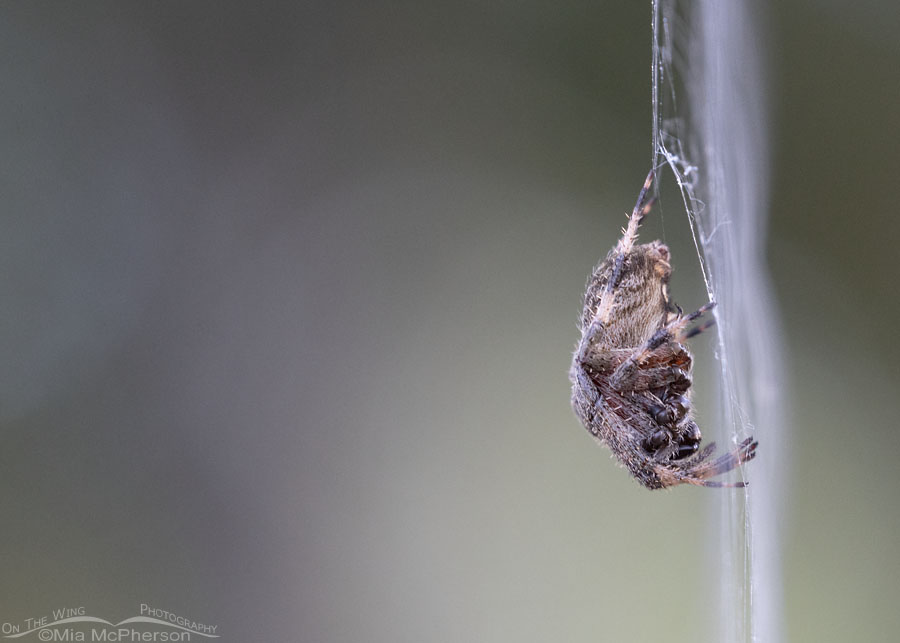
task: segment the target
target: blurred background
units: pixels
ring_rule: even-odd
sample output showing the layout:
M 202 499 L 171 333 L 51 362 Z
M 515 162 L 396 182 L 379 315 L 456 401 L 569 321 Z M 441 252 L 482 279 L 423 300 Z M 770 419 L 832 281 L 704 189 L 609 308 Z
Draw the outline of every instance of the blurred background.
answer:
M 69 605 L 114 622 L 134 615 L 142 602 L 217 626 L 224 641 L 693 641 L 709 636 L 718 586 L 710 550 L 710 490 L 685 488 L 653 493 L 643 490 L 592 441 L 569 409 L 568 369 L 585 278 L 616 239 L 648 168 L 650 156 L 650 2 L 463 3 L 24 3 L 3 5 L 0 35 L 3 216 L 0 256 L 0 516 L 0 622 L 17 622 Z M 760 45 L 770 62 L 772 145 L 769 263 L 786 337 L 791 434 L 783 549 L 785 631 L 791 641 L 890 640 L 900 628 L 899 474 L 898 221 L 893 195 L 900 138 L 900 9 L 896 3 L 788 0 L 771 5 Z M 681 202 L 665 192 L 643 236 L 664 239 L 673 248 L 673 296 L 692 311 L 705 297 Z M 701 427 L 716 389 L 711 340 L 700 336 L 695 386 Z

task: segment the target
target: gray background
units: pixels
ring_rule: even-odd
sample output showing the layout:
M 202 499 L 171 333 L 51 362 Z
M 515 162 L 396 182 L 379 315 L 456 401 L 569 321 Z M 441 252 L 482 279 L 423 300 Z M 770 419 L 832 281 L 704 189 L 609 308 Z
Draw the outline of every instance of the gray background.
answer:
M 692 641 L 710 630 L 718 585 L 709 546 L 710 491 L 688 488 L 653 494 L 641 489 L 591 441 L 569 410 L 567 376 L 581 291 L 588 272 L 613 242 L 649 167 L 649 3 L 176 3 L 29 4 L 3 4 L 0 25 L 3 233 L 0 237 L 0 517 L 0 622 L 16 622 L 68 604 L 114 622 L 133 615 L 142 601 L 211 624 L 229 641 Z M 900 49 L 896 3 L 774 2 L 759 45 L 771 60 L 772 186 L 769 260 L 786 334 L 791 440 L 784 550 L 786 628 L 791 641 L 888 640 L 900 627 L 898 383 L 897 159 Z M 664 197 L 644 232 L 673 246 L 673 293 L 686 310 L 704 301 L 695 258 L 677 198 Z M 697 368 L 699 419 L 711 417 L 715 370 Z M 697 339 L 701 363 L 710 361 L 710 339 Z

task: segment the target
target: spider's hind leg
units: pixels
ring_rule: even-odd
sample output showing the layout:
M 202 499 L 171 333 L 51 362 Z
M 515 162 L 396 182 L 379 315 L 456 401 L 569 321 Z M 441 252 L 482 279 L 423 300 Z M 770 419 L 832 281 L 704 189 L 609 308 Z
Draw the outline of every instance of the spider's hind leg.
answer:
M 647 200 L 647 194 L 655 175 L 655 170 L 651 169 L 647 176 L 640 192 L 634 208 L 629 218 L 629 222 L 615 248 L 616 257 L 612 272 L 607 282 L 598 307 L 598 317 L 605 325 L 609 322 L 615 290 L 619 285 L 622 275 L 625 258 L 631 250 L 638 237 L 638 230 L 644 217 L 649 213 L 655 201 L 655 196 Z

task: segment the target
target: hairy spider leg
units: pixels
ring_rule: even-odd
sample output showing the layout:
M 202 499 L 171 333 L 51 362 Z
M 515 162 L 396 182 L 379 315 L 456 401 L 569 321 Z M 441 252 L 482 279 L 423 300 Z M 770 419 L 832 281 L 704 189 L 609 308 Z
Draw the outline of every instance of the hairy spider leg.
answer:
M 648 174 L 643 185 L 634 208 L 629 219 L 629 223 L 617 245 L 617 250 L 620 256 L 626 255 L 631 249 L 638 236 L 638 229 L 644 218 L 651 208 L 656 198 L 651 198 L 645 205 L 644 200 L 651 185 L 654 178 L 654 170 L 651 170 Z M 612 286 L 607 285 L 610 290 L 616 286 L 616 279 L 611 279 L 610 283 Z
M 615 296 L 615 290 L 618 286 L 621 278 L 625 258 L 633 247 L 638 235 L 638 229 L 643 219 L 650 211 L 656 200 L 655 197 L 644 203 L 648 191 L 653 181 L 655 170 L 651 169 L 643 185 L 634 208 L 630 216 L 627 228 L 623 230 L 623 235 L 618 242 L 616 248 L 616 261 L 611 275 L 601 296 L 601 300 L 598 307 L 598 316 L 603 324 L 608 324 Z
M 636 368 L 630 371 L 628 376 L 623 379 L 620 387 L 613 387 L 619 391 L 641 391 L 650 389 L 674 387 L 683 391 L 690 387 L 690 380 L 685 370 L 680 367 L 690 363 L 690 358 L 685 349 L 679 345 L 670 343 L 656 348 L 645 356 L 647 360 L 652 359 L 656 365 Z M 601 349 L 597 345 L 586 342 L 578 351 L 576 362 L 586 368 L 592 373 L 596 373 L 601 376 L 615 371 L 629 356 L 622 351 L 612 351 Z
M 675 335 L 675 341 L 681 342 L 691 338 L 701 333 L 715 325 L 715 319 L 709 319 L 700 325 L 691 329 L 687 329 L 687 325 L 715 307 L 717 303 L 711 301 L 701 307 L 693 313 L 675 322 L 676 323 L 681 322 L 680 327 Z
M 676 319 L 661 328 L 641 347 L 637 349 L 615 369 L 610 378 L 610 384 L 617 390 L 621 391 L 626 390 L 631 386 L 642 363 L 646 361 L 661 347 L 673 341 L 679 343 L 697 334 L 712 325 L 713 321 L 685 332 L 686 327 L 692 322 L 710 310 L 715 306 L 715 302 L 708 302 L 693 313 Z
M 758 444 L 753 438 L 747 438 L 732 451 L 712 461 L 705 461 L 716 444 L 712 443 L 705 448 L 701 457 L 696 461 L 696 465 L 683 472 L 683 482 L 700 486 L 713 487 L 724 487 L 739 488 L 747 486 L 747 482 L 726 483 L 707 479 L 727 472 L 742 464 L 751 460 L 755 457 Z

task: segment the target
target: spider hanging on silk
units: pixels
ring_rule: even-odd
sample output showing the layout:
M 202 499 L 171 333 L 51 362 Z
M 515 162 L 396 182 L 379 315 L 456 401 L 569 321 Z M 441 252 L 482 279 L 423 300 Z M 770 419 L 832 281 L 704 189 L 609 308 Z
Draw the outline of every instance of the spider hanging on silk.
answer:
M 710 487 L 743 487 L 745 482 L 727 483 L 710 479 L 754 458 L 758 442 L 748 437 L 733 450 L 712 460 L 715 442 L 700 449 L 701 433 L 692 416 L 690 397 L 692 357 L 684 342 L 712 325 L 712 319 L 692 328 L 691 324 L 714 307 L 710 302 L 688 316 L 669 298 L 667 286 L 671 273 L 669 248 L 659 241 L 636 246 L 639 226 L 654 202 L 646 196 L 655 174 L 650 171 L 622 237 L 591 275 L 584 297 L 584 308 L 580 322 L 581 338 L 570 371 L 573 410 L 590 433 L 604 443 L 639 482 L 652 490 L 685 483 Z

